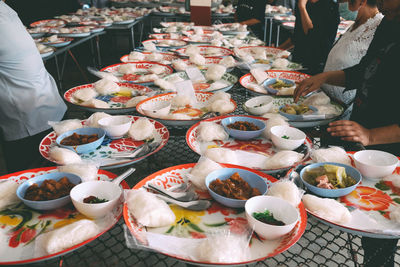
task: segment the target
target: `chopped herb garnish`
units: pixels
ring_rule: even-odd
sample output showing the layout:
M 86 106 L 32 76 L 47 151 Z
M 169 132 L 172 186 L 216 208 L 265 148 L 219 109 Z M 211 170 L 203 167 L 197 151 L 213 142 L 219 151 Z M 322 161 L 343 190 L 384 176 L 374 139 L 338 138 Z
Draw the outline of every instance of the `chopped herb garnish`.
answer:
M 264 223 L 270 224 L 272 225 L 281 226 L 285 225 L 285 223 L 274 218 L 272 213 L 267 210 L 263 211 L 265 212 L 258 212 L 260 213 L 255 212 L 253 213 L 253 217 L 258 220 Z
M 106 199 L 101 199 L 94 196 L 90 196 L 86 198 L 84 198 L 83 202 L 89 204 L 95 204 L 108 202 L 108 200 Z
M 285 139 L 289 139 L 290 137 L 286 135 L 283 135 L 282 138 Z

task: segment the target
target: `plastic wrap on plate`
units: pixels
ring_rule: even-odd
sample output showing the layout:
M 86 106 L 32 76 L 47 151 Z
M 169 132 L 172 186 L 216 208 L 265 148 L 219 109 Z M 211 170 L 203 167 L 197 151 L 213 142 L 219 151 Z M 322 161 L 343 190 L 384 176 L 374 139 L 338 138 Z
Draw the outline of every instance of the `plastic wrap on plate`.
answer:
M 333 162 L 340 163 L 348 165 L 351 165 L 351 160 L 344 149 L 340 147 L 332 146 L 334 147 L 317 149 L 311 151 L 311 155 L 310 155 L 313 161 L 317 163 L 328 162 Z
M 73 130 L 78 129 L 83 127 L 80 120 L 76 119 L 71 119 L 69 120 L 65 120 L 57 122 L 53 121 L 49 121 L 48 124 L 54 128 L 52 129 L 56 132 L 57 136 L 61 135 L 66 132 Z
M 100 128 L 100 125 L 98 123 L 99 120 L 103 118 L 111 116 L 111 115 L 108 114 L 103 112 L 95 112 L 97 113 L 93 113 L 85 122 L 85 125 L 89 127 Z
M 75 174 L 81 178 L 82 182 L 95 181 L 99 180 L 98 179 L 98 170 L 99 166 L 95 163 L 78 163 L 74 164 L 70 164 L 62 166 L 58 166 L 58 171 L 61 172 L 71 173 Z
M 207 188 L 205 184 L 205 179 L 209 173 L 210 173 L 221 168 L 222 168 L 219 164 L 212 160 L 204 156 L 201 156 L 197 164 L 193 167 L 191 171 L 188 175 L 189 181 L 193 184 L 198 188 L 205 191 L 207 190 Z
M 75 152 L 71 150 L 65 148 L 61 148 L 56 146 L 51 148 L 50 147 L 49 156 L 52 160 L 53 160 L 58 164 L 63 165 L 79 163 L 82 161 L 80 156 Z
M 19 185 L 18 183 L 10 179 L 5 181 L 0 181 L 0 211 L 9 206 L 20 202 L 20 201 L 16 194 L 16 191 Z
M 348 223 L 351 219 L 351 215 L 348 209 L 343 205 L 339 202 L 334 199 L 322 198 L 317 197 L 313 195 L 307 194 L 302 197 L 302 200 L 306 208 L 317 215 L 325 219 L 336 223 L 343 224 Z
M 264 169 L 277 169 L 287 167 L 289 167 L 295 164 L 301 160 L 304 156 L 303 154 L 295 152 L 296 151 L 280 151 L 266 160 Z
M 149 119 L 145 118 L 139 118 L 139 119 L 132 123 L 128 133 L 130 137 L 137 141 L 142 141 L 154 137 L 155 127 L 153 123 L 151 123 Z
M 208 142 L 216 140 L 226 140 L 229 138 L 229 134 L 224 130 L 223 126 L 214 122 L 209 122 L 203 121 L 205 122 L 201 122 L 198 128 L 198 134 L 199 140 L 204 142 Z
M 267 195 L 281 198 L 287 201 L 292 205 L 296 207 L 298 206 L 301 201 L 304 191 L 296 186 L 294 182 L 293 182 L 288 179 L 282 179 L 277 182 L 276 182 L 269 186 L 267 193 Z

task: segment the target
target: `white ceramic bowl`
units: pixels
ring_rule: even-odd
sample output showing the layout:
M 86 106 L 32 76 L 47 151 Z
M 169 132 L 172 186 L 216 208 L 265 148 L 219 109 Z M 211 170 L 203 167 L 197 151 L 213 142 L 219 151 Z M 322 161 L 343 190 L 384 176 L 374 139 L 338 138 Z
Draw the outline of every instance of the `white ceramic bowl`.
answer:
M 373 179 L 379 179 L 391 174 L 397 166 L 399 161 L 397 157 L 389 153 L 383 151 L 375 150 L 362 150 L 364 151 L 359 151 L 354 154 L 355 166 L 360 172 L 364 178 Z
M 273 98 L 270 96 L 260 96 L 249 99 L 245 102 L 245 106 L 249 113 L 253 114 L 254 115 L 262 115 L 269 112 L 271 110 L 273 103 Z
M 70 195 L 72 202 L 76 209 L 81 213 L 86 216 L 94 219 L 103 217 L 112 212 L 113 208 L 118 204 L 122 191 L 121 187 L 114 183 L 106 181 L 92 181 L 88 182 L 82 183 L 76 186 L 71 190 Z M 90 196 L 94 196 L 103 199 L 107 199 L 107 202 L 94 204 L 84 203 L 83 199 Z
M 297 148 L 303 144 L 305 140 L 306 136 L 306 134 L 302 131 L 296 128 L 288 126 L 273 126 L 270 131 L 271 133 L 271 139 L 274 145 L 278 148 L 282 150 L 293 150 Z
M 171 108 L 171 103 L 168 101 L 163 102 L 149 103 L 141 106 L 141 108 L 144 114 L 149 117 L 156 118 L 163 118 L 167 117 L 169 113 Z
M 285 200 L 277 197 L 267 196 L 258 196 L 250 198 L 245 205 L 246 216 L 249 224 L 252 229 L 258 234 L 267 240 L 271 240 L 279 238 L 290 232 L 294 228 L 300 217 L 298 210 L 288 202 Z M 254 218 L 253 215 L 254 212 L 263 212 L 266 210 L 272 212 L 274 218 L 281 221 L 286 224 L 282 226 L 278 226 L 264 223 Z
M 132 122 L 131 118 L 127 116 L 119 115 L 121 116 L 112 116 L 103 118 L 98 121 L 98 124 L 105 130 L 107 134 L 110 138 L 115 139 L 123 137 L 129 130 L 131 126 Z

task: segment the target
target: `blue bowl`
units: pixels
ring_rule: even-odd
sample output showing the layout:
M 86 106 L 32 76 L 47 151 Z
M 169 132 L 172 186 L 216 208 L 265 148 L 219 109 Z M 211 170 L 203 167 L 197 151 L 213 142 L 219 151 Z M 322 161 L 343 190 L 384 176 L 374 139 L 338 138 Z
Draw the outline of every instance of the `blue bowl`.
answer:
M 56 142 L 58 146 L 69 149 L 79 154 L 84 154 L 93 151 L 102 144 L 103 141 L 106 133 L 104 129 L 98 128 L 81 128 L 77 129 L 66 132 L 61 135 L 57 137 Z M 88 135 L 97 134 L 99 138 L 95 141 L 90 143 L 76 146 L 72 146 L 62 145 L 61 142 L 63 139 L 73 134 L 74 133 L 76 133 L 82 135 Z
M 344 196 L 352 192 L 361 183 L 362 177 L 359 171 L 351 166 L 339 163 L 329 162 L 324 162 L 322 163 L 317 163 L 311 164 L 301 170 L 300 177 L 305 186 L 313 193 L 319 196 L 324 197 L 329 197 L 334 198 Z M 320 188 L 316 186 L 310 184 L 304 180 L 303 176 L 306 170 L 314 169 L 314 168 L 322 166 L 326 164 L 340 166 L 345 168 L 346 174 L 351 176 L 352 178 L 356 180 L 356 184 L 349 187 L 337 189 L 330 189 Z
M 241 140 L 247 140 L 255 138 L 261 135 L 265 128 L 266 127 L 264 122 L 260 120 L 248 117 L 242 116 L 232 116 L 226 118 L 221 121 L 221 123 L 227 133 L 232 137 Z M 252 131 L 245 131 L 232 129 L 228 127 L 226 127 L 230 124 L 237 122 L 238 121 L 243 121 L 252 123 L 256 125 L 259 129 L 260 130 Z
M 311 108 L 312 113 L 308 113 L 304 115 L 299 115 L 289 114 L 282 111 L 282 107 L 283 108 L 287 105 L 283 105 L 279 107 L 279 113 L 287 118 L 291 121 L 301 121 L 308 120 L 303 117 L 304 116 L 311 115 L 315 115 L 318 111 L 318 109 L 316 107 L 312 106 L 309 105 L 310 110 Z
M 76 184 L 74 185 L 81 183 L 81 178 L 76 175 L 71 173 L 57 172 L 52 173 L 44 174 L 30 179 L 19 185 L 16 192 L 17 197 L 27 206 L 37 210 L 51 210 L 59 208 L 67 204 L 71 201 L 70 195 L 65 196 L 57 199 L 44 201 L 33 201 L 24 199 L 25 194 L 27 190 L 31 185 L 36 183 L 40 186 L 44 180 L 54 180 L 59 181 L 62 177 L 67 177 L 71 183 Z
M 266 80 L 265 80 L 263 84 L 264 88 L 266 88 L 269 93 L 272 94 L 276 94 L 280 91 L 277 89 L 275 89 L 271 86 L 277 82 L 277 79 L 275 78 L 270 78 Z M 293 84 L 291 85 L 295 86 L 295 82 L 292 81 L 287 79 L 278 79 L 286 83 Z
M 257 188 L 260 192 L 263 195 L 267 193 L 268 186 L 264 178 L 261 177 L 253 172 L 241 169 L 235 168 L 224 168 L 212 172 L 207 176 L 205 182 L 209 192 L 212 197 L 218 202 L 226 206 L 234 208 L 240 208 L 244 207 L 247 200 L 241 200 L 229 198 L 220 195 L 216 193 L 209 188 L 210 183 L 217 179 L 224 180 L 230 178 L 233 174 L 237 172 L 243 180 L 244 179 L 253 188 Z

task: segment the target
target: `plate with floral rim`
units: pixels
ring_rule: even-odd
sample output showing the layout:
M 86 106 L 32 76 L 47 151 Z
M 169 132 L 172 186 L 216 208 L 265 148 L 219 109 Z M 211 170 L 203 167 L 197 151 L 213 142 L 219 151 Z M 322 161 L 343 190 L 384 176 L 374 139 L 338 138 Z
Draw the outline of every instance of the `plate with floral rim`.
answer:
M 119 92 L 112 94 L 104 95 L 100 95 L 95 98 L 98 99 L 107 103 L 108 103 L 109 107 L 108 109 L 83 106 L 82 101 L 78 100 L 73 97 L 74 93 L 86 88 L 94 88 L 94 84 L 87 84 L 74 87 L 66 91 L 63 96 L 66 101 L 82 109 L 87 110 L 93 112 L 103 112 L 111 114 L 117 114 L 131 112 L 136 111 L 135 107 L 126 108 L 125 103 L 134 97 L 141 95 L 145 95 L 152 92 L 153 90 L 147 87 L 141 85 L 129 83 L 118 83 L 121 89 Z
M 235 53 L 230 49 L 222 47 L 205 45 L 199 45 L 200 53 L 202 56 L 207 57 L 223 57 L 231 55 L 232 55 Z M 185 54 L 186 48 L 181 48 L 176 50 L 177 53 L 182 56 L 188 57 L 189 56 Z M 208 52 L 211 50 L 213 53 Z
M 244 209 L 236 209 L 225 207 L 212 200 L 212 206 L 205 211 L 192 211 L 180 208 L 174 205 L 170 206 L 176 217 L 175 223 L 169 226 L 157 228 L 141 227 L 137 222 L 130 212 L 125 202 L 123 210 L 125 223 L 133 236 L 141 242 L 146 242 L 142 238 L 146 231 L 163 235 L 197 239 L 206 237 L 205 232 L 226 229 L 236 232 L 241 233 L 247 224 L 247 221 Z M 253 234 L 250 241 L 251 259 L 245 262 L 217 263 L 194 261 L 180 256 L 164 254 L 181 261 L 203 265 L 241 265 L 264 260 L 267 258 L 273 257 L 287 250 L 299 240 L 305 230 L 307 222 L 307 216 L 303 205 L 301 202 L 298 207 L 300 215 L 300 219 L 293 230 L 285 236 L 275 240 L 264 240 L 257 235 Z M 185 182 L 185 176 L 195 165 L 195 163 L 189 163 L 175 166 L 161 170 L 147 177 L 134 186 L 133 189 L 138 189 L 150 183 L 153 183 L 166 189 L 181 184 Z M 264 178 L 269 185 L 278 180 L 264 173 L 246 168 L 228 164 L 221 164 L 226 168 L 239 168 L 251 171 Z M 204 192 L 196 191 L 203 198 L 211 199 L 208 192 Z
M 243 163 L 236 164 L 246 167 L 250 167 L 253 169 L 259 170 L 266 173 L 273 174 L 288 170 L 295 166 L 304 162 L 309 159 L 311 148 L 312 150 L 312 141 L 307 137 L 303 145 L 294 151 L 304 154 L 303 158 L 292 166 L 288 166 L 277 169 L 263 169 L 261 164 L 269 157 L 280 151 L 279 149 L 275 148 L 271 141 L 261 135 L 260 137 L 249 140 L 237 140 L 231 137 L 230 136 L 227 140 L 221 141 L 201 142 L 198 137 L 198 130 L 201 122 L 199 122 L 189 128 L 186 134 L 186 142 L 190 148 L 192 150 L 198 154 L 203 155 L 207 149 L 214 148 L 226 148 L 231 150 L 240 152 L 241 153 L 236 153 L 238 157 L 238 162 L 242 161 Z M 260 120 L 267 123 L 268 119 L 259 117 L 244 115 L 228 115 L 226 116 L 221 116 L 208 119 L 202 121 L 218 123 L 219 125 L 222 119 L 232 116 L 238 117 L 239 116 L 244 118 L 248 117 Z
M 134 140 L 127 135 L 122 138 L 116 139 L 111 139 L 106 136 L 101 146 L 92 152 L 80 155 L 83 163 L 88 162 L 95 162 L 103 169 L 111 169 L 130 165 L 136 163 L 161 150 L 166 144 L 169 138 L 169 131 L 164 125 L 159 122 L 152 119 L 149 119 L 151 123 L 155 126 L 156 132 L 154 139 L 161 142 L 160 143 L 157 148 L 142 156 L 132 159 L 125 158 L 117 159 L 113 159 L 112 156 L 121 153 L 125 154 L 133 150 L 137 147 L 144 143 L 144 141 L 138 141 Z M 49 161 L 56 162 L 50 158 L 49 153 L 51 147 L 56 146 L 56 142 L 57 134 L 53 131 L 43 138 L 39 145 L 39 151 L 42 156 Z M 136 116 L 130 116 L 133 122 L 142 117 Z M 81 123 L 84 124 L 85 120 Z
M 5 239 L 1 239 L 0 244 L 0 265 L 25 264 L 38 262 L 61 256 L 71 252 L 91 242 L 112 228 L 118 221 L 122 215 L 122 205 L 119 205 L 112 211 L 113 215 L 108 220 L 98 219 L 94 221 L 101 228 L 101 232 L 97 235 L 74 246 L 56 253 L 44 256 L 36 257 L 34 254 L 35 238 L 47 230 L 56 229 L 82 219 L 90 219 L 76 211 L 72 204 L 68 205 L 56 210 L 48 211 L 36 211 L 20 203 L 0 211 L 0 234 L 4 234 Z M 26 180 L 43 174 L 57 171 L 56 167 L 45 167 L 17 172 L 5 175 L 0 177 L 0 181 L 8 180 L 12 180 L 18 183 L 22 183 Z M 97 179 L 108 181 L 114 179 L 117 175 L 107 171 L 99 170 Z M 128 185 L 124 180 L 121 184 L 123 189 L 129 189 Z
M 170 53 L 149 52 L 144 51 L 142 52 L 138 52 L 146 56 L 148 56 L 154 54 L 161 54 L 162 56 L 162 60 L 160 61 L 154 61 L 167 65 L 173 63 L 171 62 L 180 58 L 177 55 Z M 120 58 L 120 61 L 124 63 L 131 62 L 138 62 L 141 60 L 130 60 L 129 58 L 129 54 L 125 55 Z M 149 61 L 151 61 L 150 59 Z M 169 63 L 166 63 L 167 62 Z

